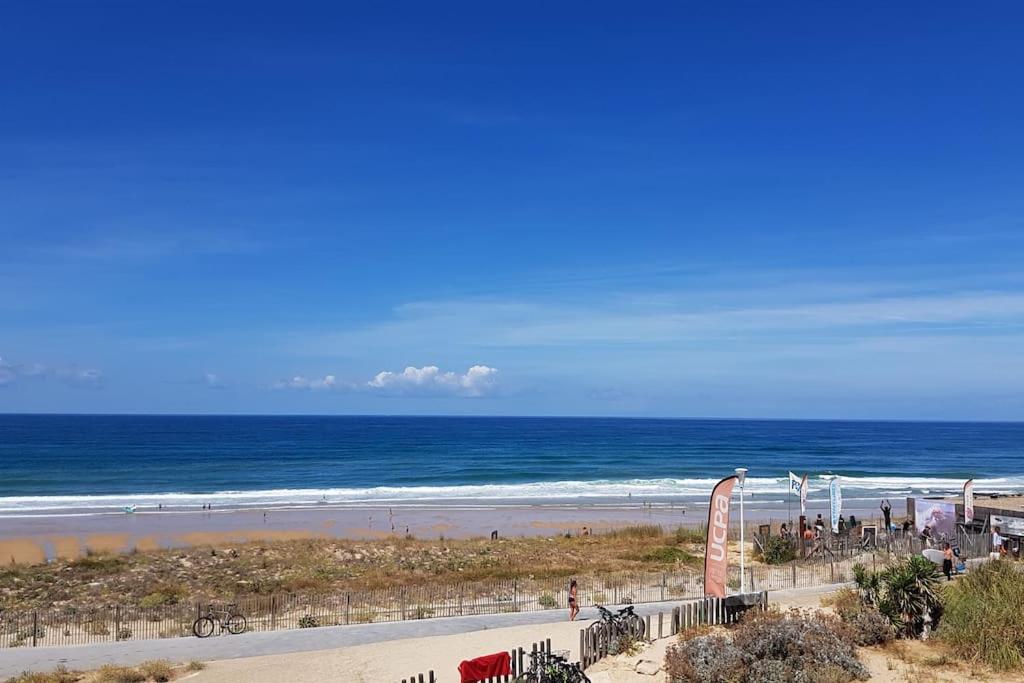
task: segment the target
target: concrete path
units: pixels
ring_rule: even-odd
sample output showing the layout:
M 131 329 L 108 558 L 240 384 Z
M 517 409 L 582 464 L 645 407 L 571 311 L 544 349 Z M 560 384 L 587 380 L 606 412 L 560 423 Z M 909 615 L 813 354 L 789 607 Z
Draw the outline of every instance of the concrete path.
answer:
M 235 636 L 221 635 L 206 639 L 184 638 L 146 640 L 74 646 L 6 649 L 0 652 L 0 680 L 25 671 L 49 671 L 63 665 L 70 669 L 89 670 L 107 663 L 130 665 L 153 659 L 167 659 L 175 662 L 223 660 L 289 653 L 328 650 L 388 641 L 465 633 L 517 626 L 549 624 L 566 620 L 567 610 L 559 609 L 550 611 L 438 618 L 395 622 L 250 633 Z M 840 588 L 836 585 L 772 592 L 771 603 L 807 600 L 816 604 L 817 596 Z M 680 600 L 636 605 L 637 613 L 646 616 L 670 611 Z M 598 617 L 596 608 L 583 608 L 579 619 L 584 621 Z M 543 638 L 544 629 L 538 629 L 536 638 Z

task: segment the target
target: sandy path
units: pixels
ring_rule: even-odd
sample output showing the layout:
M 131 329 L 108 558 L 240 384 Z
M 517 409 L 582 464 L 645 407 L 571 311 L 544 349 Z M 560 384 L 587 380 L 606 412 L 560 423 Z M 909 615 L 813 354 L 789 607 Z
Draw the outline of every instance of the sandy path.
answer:
M 529 648 L 531 643 L 542 637 L 550 638 L 554 649 L 570 650 L 572 659 L 578 658 L 579 633 L 589 622 L 557 623 L 482 630 L 463 634 L 409 639 L 338 649 L 211 662 L 206 670 L 189 679 L 195 683 L 247 683 L 254 681 L 269 683 L 299 683 L 329 680 L 342 680 L 353 683 L 381 683 L 396 682 L 405 677 L 434 670 L 440 683 L 458 682 L 457 666 L 461 660 L 517 647 Z

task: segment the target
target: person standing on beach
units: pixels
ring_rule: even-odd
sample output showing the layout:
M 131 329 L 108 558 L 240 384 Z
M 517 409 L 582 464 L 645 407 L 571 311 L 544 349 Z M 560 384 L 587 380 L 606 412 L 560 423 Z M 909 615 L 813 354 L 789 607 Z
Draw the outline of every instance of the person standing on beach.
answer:
M 568 603 L 570 611 L 570 621 L 574 621 L 580 612 L 577 599 L 577 580 L 572 579 L 569 586 L 568 593 Z
M 880 508 L 883 514 L 886 533 L 889 533 L 891 529 L 891 513 L 892 507 L 888 499 L 883 499 L 880 505 Z

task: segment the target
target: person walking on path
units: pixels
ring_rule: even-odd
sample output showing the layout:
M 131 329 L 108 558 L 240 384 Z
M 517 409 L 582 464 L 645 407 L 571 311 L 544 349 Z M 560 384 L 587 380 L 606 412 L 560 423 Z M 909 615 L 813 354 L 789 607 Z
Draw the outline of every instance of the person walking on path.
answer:
M 569 586 L 568 593 L 568 603 L 570 611 L 570 615 L 569 620 L 574 622 L 580 611 L 578 604 L 577 593 L 577 580 L 572 579 Z
M 943 559 L 942 570 L 948 581 L 952 580 L 954 554 L 950 544 L 945 542 L 943 549 Z

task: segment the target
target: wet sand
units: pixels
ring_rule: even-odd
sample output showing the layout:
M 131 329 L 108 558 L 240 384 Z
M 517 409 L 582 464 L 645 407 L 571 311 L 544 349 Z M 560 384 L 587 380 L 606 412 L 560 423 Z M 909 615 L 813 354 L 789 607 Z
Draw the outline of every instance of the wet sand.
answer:
M 294 509 L 229 509 L 206 511 L 141 510 L 131 514 L 0 516 L 0 563 L 36 563 L 55 558 L 73 558 L 89 552 L 114 552 L 250 541 L 269 541 L 317 538 L 384 539 L 409 534 L 421 539 L 487 536 L 496 530 L 500 536 L 528 536 L 583 533 L 585 528 L 594 533 L 634 524 L 659 524 L 666 528 L 703 525 L 706 520 L 707 506 L 620 504 L 596 504 L 588 505 L 508 505 L 332 507 L 328 505 Z M 785 510 L 748 508 L 745 515 L 749 523 L 785 520 Z M 848 510 L 867 521 L 872 510 Z

